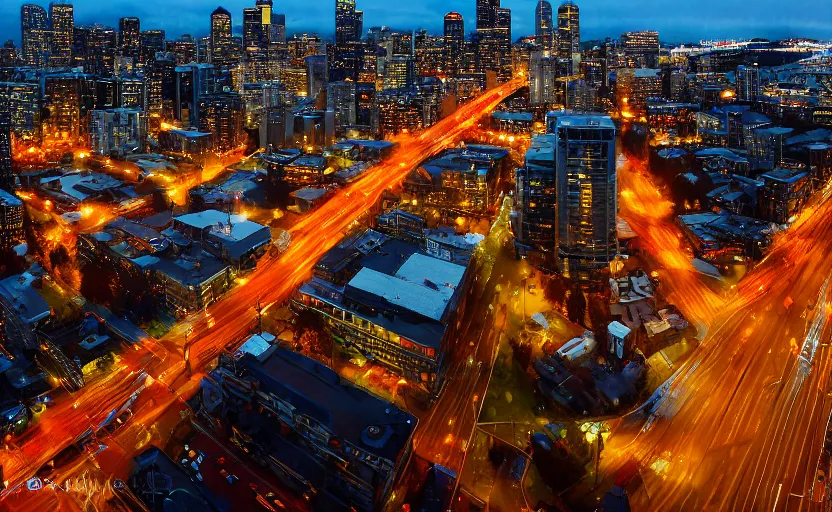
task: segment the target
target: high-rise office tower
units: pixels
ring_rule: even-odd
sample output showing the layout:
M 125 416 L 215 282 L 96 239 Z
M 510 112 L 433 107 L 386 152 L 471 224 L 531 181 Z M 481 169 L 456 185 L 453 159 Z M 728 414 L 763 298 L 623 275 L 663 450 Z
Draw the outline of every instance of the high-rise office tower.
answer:
M 332 59 L 329 64 L 330 68 L 329 74 L 332 81 L 339 81 L 347 79 L 357 81 L 362 66 L 364 50 L 364 46 L 360 41 L 363 30 L 363 12 L 356 10 L 355 0 L 336 0 L 335 11 L 335 23 L 336 27 L 335 44 L 332 50 Z
M 141 48 L 140 60 L 144 65 L 153 61 L 157 52 L 165 52 L 165 30 L 148 30 L 140 32 Z
M 621 39 L 628 66 L 633 67 L 650 68 L 654 68 L 658 67 L 658 60 L 660 51 L 659 40 L 659 36 L 657 31 L 637 31 L 622 34 Z
M 756 63 L 749 65 L 741 65 L 737 67 L 736 78 L 737 100 L 741 101 L 756 101 L 760 94 L 761 84 L 760 70 L 757 64 Z
M 232 19 L 230 13 L 222 7 L 218 7 L 211 15 L 211 31 L 210 36 L 211 62 L 214 66 L 219 67 L 228 66 L 234 63 L 232 56 Z
M 111 76 L 115 69 L 115 57 L 117 52 L 118 42 L 118 35 L 114 28 L 106 26 L 97 25 L 88 27 L 86 47 L 87 51 L 84 66 L 86 72 L 101 76 Z
M 255 7 L 243 9 L 243 44 L 245 68 L 245 81 L 250 83 L 263 81 L 271 78 L 269 66 L 269 57 L 272 14 L 272 0 L 257 0 Z
M 360 11 L 356 11 L 356 5 L 355 0 L 336 0 L 335 17 L 335 23 L 336 27 L 335 40 L 336 45 L 354 41 L 360 39 L 361 33 L 359 30 L 364 21 L 358 21 Z
M 119 26 L 118 43 L 120 56 L 133 59 L 134 64 L 138 62 L 141 49 L 141 41 L 140 20 L 136 17 L 124 17 L 119 19 Z
M 500 0 L 477 0 L 476 9 L 476 47 L 477 63 L 476 67 L 478 71 L 494 70 L 499 72 L 501 76 L 505 76 L 506 72 L 510 73 L 511 55 L 511 14 L 509 9 L 500 7 Z
M 21 7 L 21 57 L 25 65 L 42 67 L 48 64 L 50 31 L 49 30 L 47 11 L 42 6 L 31 4 L 26 4 Z
M 185 65 L 193 62 L 197 62 L 197 51 L 196 46 L 192 39 L 183 35 L 180 39 L 166 42 L 166 52 L 172 54 L 177 65 Z
M 0 189 L 13 193 L 14 189 L 14 177 L 12 167 L 11 144 L 11 117 L 8 105 L 6 101 L 0 101 Z
M 174 118 L 193 127 L 199 126 L 199 100 L 201 96 L 215 92 L 216 80 L 215 66 L 208 64 L 202 64 L 193 63 L 175 67 L 175 85 Z
M 596 279 L 618 252 L 616 225 L 617 201 L 615 126 L 608 116 L 552 113 L 553 119 L 547 118 L 547 125 L 553 134 L 554 154 L 557 182 L 557 228 L 556 237 L 559 267 L 563 275 L 574 280 L 583 281 Z
M 557 23 L 557 58 L 568 61 L 567 68 L 568 74 L 575 74 L 579 70 L 581 54 L 580 43 L 579 7 L 570 0 L 568 0 L 558 8 Z
M 445 71 L 450 74 L 455 74 L 459 68 L 459 64 L 465 40 L 464 25 L 464 21 L 462 15 L 457 12 L 448 12 L 444 18 L 444 43 L 446 54 L 446 58 Z
M 240 95 L 235 92 L 218 92 L 200 96 L 198 102 L 198 127 L 200 131 L 212 133 L 214 149 L 221 151 L 228 151 L 239 146 L 243 141 L 244 104 Z
M 529 62 L 529 78 L 530 104 L 537 106 L 555 103 L 557 69 L 557 58 L 548 51 L 544 50 L 531 52 Z
M 497 10 L 500 6 L 500 0 L 477 0 L 476 5 L 476 27 L 477 31 L 484 29 L 493 29 L 496 25 Z
M 72 59 L 72 46 L 74 35 L 74 9 L 72 4 L 66 3 L 59 3 L 51 2 L 50 7 L 51 39 L 50 64 L 56 67 L 66 67 L 71 65 Z
M 545 49 L 551 49 L 554 35 L 553 18 L 553 13 L 551 4 L 546 0 L 539 0 L 535 10 L 535 35 L 537 44 L 541 45 Z
M 286 48 L 286 19 L 285 14 L 272 13 L 272 16 L 270 41 L 272 45 L 282 50 Z

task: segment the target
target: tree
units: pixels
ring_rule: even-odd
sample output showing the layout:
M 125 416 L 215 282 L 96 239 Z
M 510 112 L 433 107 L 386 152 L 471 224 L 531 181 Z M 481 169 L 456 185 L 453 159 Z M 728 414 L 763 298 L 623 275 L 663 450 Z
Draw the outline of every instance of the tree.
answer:
M 570 321 L 583 325 L 586 323 L 585 318 L 587 303 L 582 290 L 578 286 L 574 286 L 567 300 L 567 315 Z

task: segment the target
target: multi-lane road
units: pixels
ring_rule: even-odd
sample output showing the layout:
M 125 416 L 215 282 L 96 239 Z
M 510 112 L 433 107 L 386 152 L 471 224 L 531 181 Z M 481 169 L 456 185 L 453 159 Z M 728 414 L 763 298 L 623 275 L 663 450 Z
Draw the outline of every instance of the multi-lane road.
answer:
M 818 193 L 816 200 L 787 232 L 779 235 L 770 253 L 738 286 L 736 292 L 723 299 L 697 279 L 688 279 L 689 268 L 669 269 L 673 279 L 684 280 L 677 287 L 677 304 L 709 328 L 700 346 L 681 371 L 652 415 L 632 415 L 616 425 L 603 453 L 601 470 L 607 477 L 624 468 L 640 467 L 631 499 L 635 510 L 815 510 L 819 505 L 812 500 L 819 496 L 816 473 L 830 412 L 829 316 L 832 311 L 827 284 L 832 273 L 827 256 L 832 253 L 832 207 L 828 188 Z M 649 187 L 632 186 L 642 179 L 638 163 L 621 168 L 622 208 L 627 208 L 625 198 L 649 204 Z M 661 244 L 647 216 L 631 215 L 628 219 L 637 233 L 661 250 Z M 675 247 L 667 237 L 668 246 Z
M 155 380 L 154 386 L 164 386 L 170 390 L 166 399 L 158 398 L 156 406 L 140 412 L 131 420 L 151 426 L 170 403 L 195 391 L 193 384 L 199 376 L 189 377 L 183 357 L 188 357 L 189 366 L 197 371 L 214 358 L 226 347 L 242 341 L 253 326 L 257 315 L 255 309 L 258 303 L 267 304 L 285 301 L 299 284 L 307 279 L 315 262 L 341 239 L 355 221 L 376 205 L 384 190 L 399 183 L 420 162 L 457 142 L 463 133 L 525 82 L 517 79 L 489 91 L 458 109 L 456 113 L 415 136 L 399 139 L 397 148 L 389 159 L 368 170 L 359 180 L 341 190 L 326 203 L 308 215 L 291 229 L 292 243 L 280 258 L 266 257 L 260 261 L 255 272 L 227 298 L 188 320 L 187 325 L 173 330 L 162 340 L 147 339 L 123 355 L 118 371 L 93 380 L 72 396 L 61 396 L 43 415 L 14 450 L 0 452 L 0 460 L 9 488 L 19 485 L 92 424 L 102 421 L 113 408 L 126 401 L 136 388 L 136 376 L 144 371 Z

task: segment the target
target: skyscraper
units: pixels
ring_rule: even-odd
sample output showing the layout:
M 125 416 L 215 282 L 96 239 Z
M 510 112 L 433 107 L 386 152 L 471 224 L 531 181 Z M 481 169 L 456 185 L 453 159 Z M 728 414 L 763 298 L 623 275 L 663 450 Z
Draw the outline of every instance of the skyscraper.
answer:
M 757 64 L 756 63 L 749 65 L 741 65 L 737 67 L 736 78 L 737 100 L 754 102 L 760 94 L 761 86 L 760 70 Z
M 356 5 L 355 0 L 336 0 L 335 17 L 335 24 L 336 28 L 335 39 L 336 46 L 337 45 L 358 40 L 361 34 L 359 31 L 363 23 L 363 18 L 360 22 L 357 14 L 361 11 L 356 11 Z
M 263 81 L 271 78 L 269 67 L 269 55 L 271 32 L 272 10 L 272 0 L 257 0 L 255 7 L 243 9 L 243 44 L 245 68 L 245 81 L 250 83 Z
M 147 30 L 140 33 L 141 45 L 141 54 L 140 59 L 143 64 L 147 64 L 153 61 L 157 52 L 165 52 L 165 30 Z
M 535 10 L 535 35 L 537 43 L 547 49 L 551 49 L 554 34 L 553 21 L 553 13 L 551 4 L 546 0 L 539 0 Z
M 511 58 L 511 14 L 510 9 L 500 7 L 500 0 L 477 0 L 476 9 L 476 38 L 477 70 L 482 72 L 488 70 L 498 71 L 500 75 L 504 77 L 510 72 Z
M 21 7 L 21 57 L 25 65 L 42 67 L 48 64 L 49 46 L 49 37 L 48 18 L 46 10 L 40 6 L 32 4 L 26 4 Z
M 444 43 L 446 54 L 446 62 L 445 69 L 448 74 L 455 74 L 459 68 L 459 61 L 465 41 L 464 22 L 461 14 L 457 12 L 448 12 L 444 18 Z
M 477 31 L 484 29 L 492 29 L 496 27 L 497 10 L 500 6 L 500 0 L 477 0 L 476 5 L 476 27 Z
M 576 74 L 579 68 L 581 55 L 580 42 L 579 7 L 570 0 L 568 0 L 558 8 L 557 25 L 557 58 L 569 61 L 568 68 L 568 74 Z
M 557 228 L 556 237 L 559 267 L 563 275 L 574 280 L 585 281 L 595 279 L 616 255 L 618 249 L 616 228 L 617 196 L 615 141 L 615 126 L 608 116 L 553 113 L 547 116 L 547 127 L 552 127 L 554 138 L 554 155 L 557 180 Z
M 13 193 L 14 189 L 14 177 L 12 169 L 11 144 L 11 119 L 9 107 L 6 101 L 0 101 L 0 190 L 5 190 Z
M 57 67 L 63 67 L 70 66 L 72 61 L 72 46 L 74 35 L 74 9 L 72 4 L 66 3 L 59 3 L 51 2 L 50 7 L 51 41 L 50 64 Z
M 122 57 L 133 59 L 134 64 L 138 62 L 141 49 L 141 41 L 140 20 L 136 17 L 124 17 L 119 19 L 119 27 L 118 42 L 119 52 Z
M 332 60 L 330 64 L 330 80 L 337 81 L 348 79 L 357 81 L 363 62 L 364 47 L 360 40 L 363 30 L 363 12 L 356 10 L 355 0 L 336 0 L 335 11 L 335 23 L 336 27 L 335 44 L 332 53 Z
M 227 66 L 233 64 L 232 53 L 232 21 L 230 13 L 222 7 L 218 7 L 211 15 L 211 31 L 210 35 L 211 41 L 211 63 L 218 67 Z

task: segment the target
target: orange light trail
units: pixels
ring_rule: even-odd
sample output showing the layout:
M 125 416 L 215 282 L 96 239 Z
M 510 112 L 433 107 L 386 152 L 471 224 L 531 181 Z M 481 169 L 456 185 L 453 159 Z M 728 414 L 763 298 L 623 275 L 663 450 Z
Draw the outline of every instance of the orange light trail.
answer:
M 236 288 L 227 298 L 209 307 L 206 315 L 196 315 L 181 323 L 157 343 L 147 339 L 141 349 L 125 353 L 123 369 L 89 383 L 71 398 L 64 397 L 46 411 L 38 425 L 25 434 L 18 450 L 0 452 L 0 462 L 12 487 L 24 481 L 92 423 L 100 422 L 112 408 L 125 400 L 134 389 L 135 369 L 143 369 L 150 375 L 174 375 L 166 383 L 176 388 L 182 386 L 172 370 L 184 368 L 181 355 L 187 331 L 193 332 L 189 338 L 191 367 L 199 369 L 218 355 L 225 347 L 243 340 L 256 321 L 258 301 L 265 304 L 285 301 L 302 282 L 308 278 L 316 261 L 339 241 L 354 221 L 376 205 L 385 190 L 400 183 L 418 163 L 452 145 L 484 114 L 489 112 L 525 82 L 517 79 L 489 91 L 459 108 L 455 114 L 440 121 L 418 135 L 399 138 L 397 148 L 388 160 L 368 169 L 361 178 L 336 193 L 330 200 L 307 216 L 292 228 L 292 243 L 280 258 L 267 255 L 261 260 L 245 286 Z M 147 346 L 161 347 L 167 350 L 162 359 L 153 355 Z M 196 392 L 190 379 L 186 382 L 191 393 Z M 156 418 L 148 416 L 143 422 L 150 425 Z M 209 328 L 209 317 L 215 324 Z M 71 401 L 81 405 L 72 408 Z

